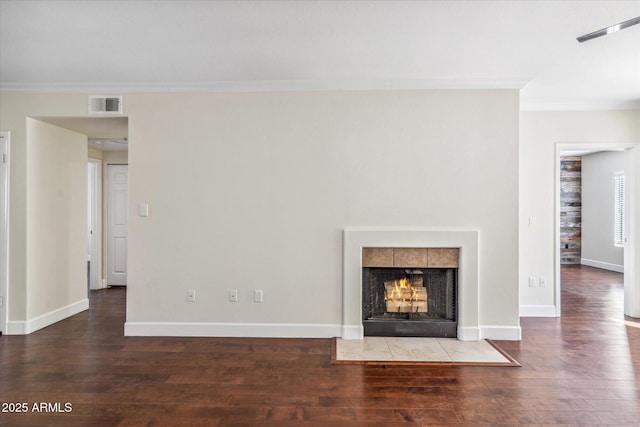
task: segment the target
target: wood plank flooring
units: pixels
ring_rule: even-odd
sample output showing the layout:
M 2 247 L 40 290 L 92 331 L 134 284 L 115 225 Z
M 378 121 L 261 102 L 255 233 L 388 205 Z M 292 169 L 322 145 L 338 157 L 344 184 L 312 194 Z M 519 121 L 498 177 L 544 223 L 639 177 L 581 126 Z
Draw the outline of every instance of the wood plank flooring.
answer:
M 622 313 L 622 275 L 587 267 L 563 268 L 563 318 L 523 318 L 523 341 L 498 343 L 521 363 L 523 367 L 383 367 L 359 365 L 330 365 L 331 339 L 265 339 L 124 337 L 125 295 L 123 288 L 92 292 L 90 310 L 30 335 L 0 337 L 0 401 L 7 410 L 10 403 L 28 403 L 27 413 L 0 413 L 0 425 L 21 426 L 379 426 L 419 425 L 492 426 L 591 425 L 640 426 L 640 319 L 625 319 Z M 33 404 L 52 403 L 46 408 L 57 412 L 34 412 Z

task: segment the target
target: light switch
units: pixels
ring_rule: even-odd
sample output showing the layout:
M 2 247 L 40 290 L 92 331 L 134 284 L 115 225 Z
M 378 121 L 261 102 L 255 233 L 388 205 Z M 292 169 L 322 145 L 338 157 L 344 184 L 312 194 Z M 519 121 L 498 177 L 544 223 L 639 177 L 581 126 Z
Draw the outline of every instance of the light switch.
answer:
M 140 203 L 139 206 L 139 216 L 142 217 L 148 217 L 149 215 L 149 207 L 148 203 Z

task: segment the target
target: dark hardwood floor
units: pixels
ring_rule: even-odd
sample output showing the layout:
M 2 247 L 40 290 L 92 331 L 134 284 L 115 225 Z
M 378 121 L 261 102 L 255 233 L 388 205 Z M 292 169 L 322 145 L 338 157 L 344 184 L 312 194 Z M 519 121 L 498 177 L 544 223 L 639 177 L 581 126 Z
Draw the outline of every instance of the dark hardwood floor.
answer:
M 622 275 L 586 267 L 571 267 L 563 270 L 563 318 L 524 318 L 522 342 L 497 342 L 524 366 L 520 367 L 383 367 L 356 365 L 330 365 L 330 339 L 269 339 L 124 337 L 125 290 L 113 289 L 92 292 L 90 310 L 27 336 L 0 336 L 0 424 L 14 426 L 271 426 L 301 425 L 318 426 L 472 425 L 503 426 L 548 425 L 585 425 L 640 426 L 640 319 L 625 319 L 622 313 Z M 20 403 L 27 403 L 27 413 L 7 413 Z M 35 407 L 56 412 L 34 412 Z

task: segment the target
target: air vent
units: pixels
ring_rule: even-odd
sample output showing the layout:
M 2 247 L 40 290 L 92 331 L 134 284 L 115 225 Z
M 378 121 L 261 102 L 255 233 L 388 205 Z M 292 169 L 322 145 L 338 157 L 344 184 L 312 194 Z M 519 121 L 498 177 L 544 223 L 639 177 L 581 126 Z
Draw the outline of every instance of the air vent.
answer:
M 122 114 L 122 96 L 89 96 L 89 114 Z

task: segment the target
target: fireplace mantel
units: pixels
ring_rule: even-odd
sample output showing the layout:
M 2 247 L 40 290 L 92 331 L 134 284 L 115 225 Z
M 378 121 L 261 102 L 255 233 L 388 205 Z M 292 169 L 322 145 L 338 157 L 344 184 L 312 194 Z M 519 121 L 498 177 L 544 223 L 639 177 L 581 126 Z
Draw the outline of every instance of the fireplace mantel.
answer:
M 478 229 L 404 229 L 382 228 L 346 228 L 343 232 L 343 318 L 341 335 L 343 339 L 363 339 L 364 333 L 362 322 L 362 247 L 385 248 L 456 248 L 460 250 L 459 260 L 458 309 L 458 339 L 469 341 L 481 339 L 479 324 Z

